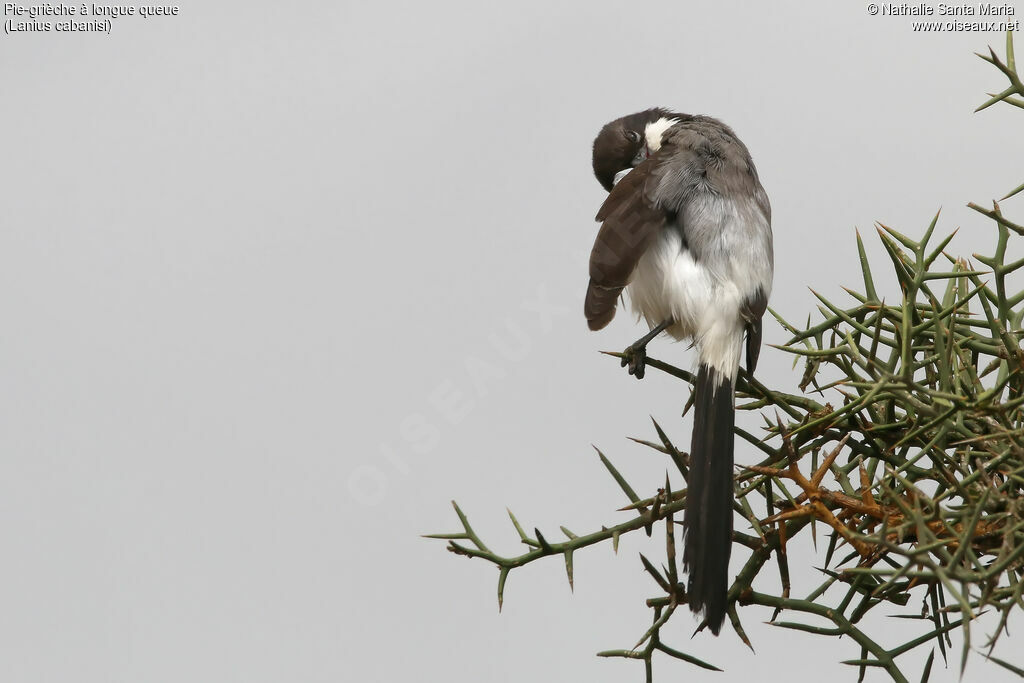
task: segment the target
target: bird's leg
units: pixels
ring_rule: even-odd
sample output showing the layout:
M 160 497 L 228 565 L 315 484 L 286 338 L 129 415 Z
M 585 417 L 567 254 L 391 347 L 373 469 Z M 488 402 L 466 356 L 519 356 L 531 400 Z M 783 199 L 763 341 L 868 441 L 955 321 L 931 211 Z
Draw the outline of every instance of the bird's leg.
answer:
M 637 379 L 641 379 L 645 376 L 646 354 L 646 345 L 659 334 L 674 323 L 673 319 L 669 318 L 659 324 L 650 330 L 650 332 L 639 339 L 624 350 L 621 362 L 621 366 L 628 367 L 629 374 L 634 375 Z

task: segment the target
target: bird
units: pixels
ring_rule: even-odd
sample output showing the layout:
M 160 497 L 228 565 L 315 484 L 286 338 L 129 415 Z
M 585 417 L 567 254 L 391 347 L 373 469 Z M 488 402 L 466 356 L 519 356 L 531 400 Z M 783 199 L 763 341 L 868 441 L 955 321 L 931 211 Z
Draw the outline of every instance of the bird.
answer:
M 695 349 L 694 420 L 687 478 L 683 564 L 687 574 L 686 598 L 691 610 L 718 636 L 727 612 L 728 570 L 732 542 L 735 386 L 744 349 L 748 374 L 755 372 L 762 340 L 762 320 L 772 288 L 774 261 L 770 203 L 747 147 L 727 124 L 709 116 L 684 114 L 658 107 L 618 118 L 603 127 L 594 140 L 592 164 L 596 178 L 608 193 L 595 218 L 601 224 L 591 253 L 584 311 L 590 330 L 601 330 L 613 319 L 620 296 L 625 288 L 634 311 L 645 320 L 650 331 L 624 350 L 621 364 L 639 380 L 645 376 L 647 344 L 663 332 L 679 341 L 689 341 Z

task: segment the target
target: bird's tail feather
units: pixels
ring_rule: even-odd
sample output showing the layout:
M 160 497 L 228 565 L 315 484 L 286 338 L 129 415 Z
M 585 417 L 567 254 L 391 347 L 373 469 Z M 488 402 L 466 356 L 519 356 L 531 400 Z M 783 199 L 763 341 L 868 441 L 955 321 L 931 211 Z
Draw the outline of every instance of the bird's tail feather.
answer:
M 696 613 L 703 611 L 709 628 L 716 636 L 724 623 L 733 519 L 734 405 L 734 378 L 703 362 L 699 367 L 695 389 L 695 412 L 689 469 L 687 503 L 684 516 L 685 538 L 683 561 L 688 574 L 687 594 L 691 610 Z

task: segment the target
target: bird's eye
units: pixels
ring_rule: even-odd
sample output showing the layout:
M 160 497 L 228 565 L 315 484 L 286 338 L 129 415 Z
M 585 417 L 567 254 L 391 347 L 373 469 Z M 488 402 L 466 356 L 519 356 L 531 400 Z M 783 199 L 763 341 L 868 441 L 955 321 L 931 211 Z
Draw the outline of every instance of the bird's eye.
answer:
M 640 140 L 640 136 L 638 132 L 630 130 L 625 132 L 625 134 L 627 139 L 632 143 L 638 143 Z

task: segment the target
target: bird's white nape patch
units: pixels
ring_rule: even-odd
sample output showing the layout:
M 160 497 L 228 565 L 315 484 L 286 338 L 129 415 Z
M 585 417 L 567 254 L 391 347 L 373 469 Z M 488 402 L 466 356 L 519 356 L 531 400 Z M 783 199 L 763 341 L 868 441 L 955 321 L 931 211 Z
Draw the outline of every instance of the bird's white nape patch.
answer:
M 673 118 L 661 117 L 657 121 L 647 124 L 645 128 L 645 138 L 646 144 L 651 153 L 655 152 L 659 150 L 662 142 L 662 137 L 666 130 L 678 122 L 678 119 Z

